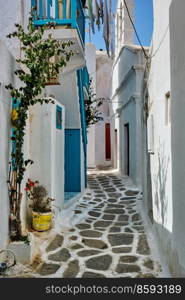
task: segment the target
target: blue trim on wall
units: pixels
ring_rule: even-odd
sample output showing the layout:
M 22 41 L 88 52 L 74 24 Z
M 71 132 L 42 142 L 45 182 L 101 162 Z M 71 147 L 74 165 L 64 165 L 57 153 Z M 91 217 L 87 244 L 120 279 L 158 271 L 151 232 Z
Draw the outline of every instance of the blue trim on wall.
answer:
M 87 187 L 87 150 L 87 132 L 86 123 L 85 106 L 84 96 L 83 87 L 83 69 L 77 71 L 77 78 L 79 95 L 80 109 L 81 121 L 82 133 L 82 137 L 84 153 L 84 161 L 85 179 L 85 187 Z
M 83 85 L 86 89 L 88 91 L 90 83 L 90 79 L 87 67 L 86 65 L 83 69 L 82 75 L 83 81 Z
M 50 7 L 52 4 L 51 0 L 47 0 L 47 18 L 50 19 Z
M 65 129 L 65 192 L 81 192 L 81 130 L 79 129 Z
M 39 0 L 39 18 L 42 19 L 43 15 L 43 4 L 42 0 Z
M 62 107 L 57 105 L 56 106 L 56 128 L 61 130 L 62 128 Z
M 58 0 L 55 0 L 55 18 L 58 19 L 59 17 L 59 5 Z M 55 22 L 56 22 L 56 21 L 55 20 Z
M 84 96 L 83 87 L 82 74 L 82 70 L 78 70 L 77 73 L 78 88 L 79 94 L 80 107 L 81 119 L 82 132 L 84 148 L 84 153 L 86 154 L 87 137 L 86 119 L 85 112 L 85 105 Z

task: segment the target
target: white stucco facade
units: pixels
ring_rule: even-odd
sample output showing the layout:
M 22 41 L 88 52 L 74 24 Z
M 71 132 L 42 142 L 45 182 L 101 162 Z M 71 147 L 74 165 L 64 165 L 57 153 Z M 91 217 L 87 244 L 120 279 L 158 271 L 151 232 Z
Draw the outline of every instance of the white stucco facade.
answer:
M 115 41 L 116 55 L 118 55 L 121 49 L 124 44 L 133 44 L 134 34 L 133 35 L 134 32 L 133 27 L 130 21 L 125 5 L 123 0 L 118 0 L 117 2 L 117 6 L 115 22 Z M 134 9 L 135 5 L 134 0 L 127 0 L 127 6 L 132 20 L 134 20 Z
M 29 13 L 31 9 L 31 1 L 17 0 L 7 0 L 6 3 L 2 0 L 0 0 L 0 8 L 1 6 L 0 15 L 0 40 L 2 40 L 8 48 L 12 55 L 16 58 L 20 57 L 21 54 L 20 49 L 20 44 L 18 40 L 14 39 L 7 39 L 6 36 L 16 30 L 14 24 L 17 23 L 21 24 L 25 29 L 28 22 L 29 14 Z
M 142 117 L 143 95 L 143 79 L 146 61 L 143 52 L 139 46 L 129 45 L 124 45 L 121 50 L 115 61 L 113 68 L 113 84 L 112 99 L 115 118 L 115 124 L 118 134 L 118 169 L 125 175 L 129 175 L 135 184 L 140 188 L 142 184 L 142 153 L 143 149 L 142 140 Z M 147 53 L 147 48 L 144 49 Z
M 69 68 L 65 68 L 65 74 L 59 75 L 61 85 L 57 86 L 47 86 L 43 92 L 43 96 L 53 98 L 56 104 L 52 104 L 32 107 L 29 113 L 29 118 L 27 122 L 26 131 L 23 150 L 25 159 L 33 159 L 34 164 L 27 169 L 22 184 L 22 190 L 23 194 L 21 206 L 21 211 L 22 233 L 26 235 L 29 223 L 28 203 L 24 189 L 27 179 L 37 180 L 47 188 L 48 192 L 48 196 L 55 199 L 55 217 L 63 206 L 64 202 L 64 186 L 65 172 L 64 168 L 65 158 L 65 128 L 79 130 L 80 134 L 79 136 L 80 152 L 79 159 L 80 163 L 81 185 L 81 191 L 85 190 L 85 157 L 82 136 L 82 128 L 81 111 L 79 95 L 77 75 L 76 70 L 82 68 L 85 63 L 83 48 L 77 30 L 73 29 L 78 37 L 80 48 L 77 55 L 74 55 L 72 63 Z M 15 31 L 14 23 L 21 23 L 25 29 L 27 24 L 31 5 L 31 1 L 16 0 L 12 1 L 0 1 L 1 8 L 0 13 L 0 110 L 0 127 L 1 131 L 0 154 L 0 189 L 1 193 L 0 200 L 0 249 L 6 247 L 9 241 L 9 218 L 10 212 L 9 207 L 8 186 L 7 186 L 9 162 L 11 153 L 11 122 L 10 118 L 12 106 L 12 99 L 4 85 L 11 83 L 17 85 L 21 84 L 14 79 L 15 62 L 15 58 L 20 58 L 22 54 L 20 50 L 20 43 L 15 39 L 7 39 L 6 35 Z M 62 110 L 62 130 L 56 129 L 56 108 L 57 104 Z M 75 39 L 74 49 L 78 44 Z M 67 29 L 66 34 L 70 33 L 70 29 Z M 71 36 L 65 36 L 65 40 Z M 59 40 L 62 41 L 63 34 Z M 73 64 L 74 69 L 70 69 Z M 65 28 L 61 30 L 65 31 Z
M 114 130 L 114 120 L 111 101 L 110 102 L 111 97 L 112 87 L 112 67 L 113 63 L 112 59 L 108 57 L 106 51 L 96 51 L 96 82 L 97 80 L 96 89 L 96 94 L 98 99 L 104 99 L 103 104 L 100 108 L 101 116 L 104 119 L 95 125 L 95 133 L 96 137 L 95 154 L 96 167 L 100 168 L 103 167 L 114 167 L 114 145 L 115 141 Z M 110 128 L 110 159 L 106 159 L 106 152 L 107 142 L 106 133 L 106 124 L 109 124 Z
M 48 97 L 54 97 L 61 104 L 65 106 L 65 129 L 76 130 L 74 129 L 79 129 L 80 131 L 80 147 L 81 155 L 80 159 L 81 169 L 81 191 L 83 191 L 85 187 L 85 178 L 84 173 L 85 175 L 84 156 L 84 152 L 82 136 L 82 128 L 80 112 L 80 104 L 78 87 L 76 70 L 75 72 L 71 72 L 63 74 L 60 74 L 60 85 L 52 86 L 47 86 L 45 89 L 45 95 Z
M 9 164 L 8 166 L 9 159 L 10 147 L 10 143 L 7 137 L 11 134 L 10 118 L 11 108 L 11 97 L 9 93 L 5 87 L 9 82 L 13 82 L 14 80 L 12 69 L 14 68 L 15 62 L 12 56 L 5 45 L 0 41 L 0 65 L 1 63 L 0 72 L 0 130 L 1 134 L 0 149 L 0 238 L 0 250 L 7 244 L 8 240 L 9 224 L 8 226 L 9 214 L 9 206 L 8 187 L 7 182 L 8 178 Z
M 54 99 L 55 104 L 43 104 L 42 106 L 38 104 L 31 108 L 30 117 L 30 147 L 29 151 L 30 155 L 34 162 L 34 164 L 29 167 L 29 175 L 32 180 L 37 180 L 45 186 L 48 192 L 49 196 L 55 200 L 54 206 L 56 216 L 60 209 L 62 209 L 64 202 L 64 145 L 65 123 L 65 107 L 55 100 Z M 57 128 L 56 112 L 58 108 L 61 109 L 62 117 L 62 124 L 61 128 Z
M 176 276 L 185 277 L 185 241 L 184 236 L 185 220 L 184 216 L 185 208 L 185 203 L 184 199 L 185 189 L 184 181 L 185 175 L 184 161 L 185 145 L 185 138 L 184 134 L 185 120 L 184 116 L 185 110 L 185 100 L 184 102 L 185 86 L 184 84 L 185 76 L 184 62 L 185 58 L 185 35 L 184 30 L 185 22 L 184 18 L 185 6 L 185 2 L 178 0 L 176 1 L 172 0 L 170 8 L 170 21 L 169 25 L 170 31 L 170 48 L 171 70 L 171 123 L 172 167 L 172 195 L 173 199 L 172 208 L 173 213 L 172 216 L 171 248 L 169 254 L 170 258 L 169 260 L 172 273 Z
M 85 49 L 87 66 L 90 78 L 91 80 L 92 78 L 92 86 L 94 90 L 94 93 L 96 93 L 96 48 L 94 44 L 88 43 L 90 44 L 86 44 Z M 95 126 L 90 126 L 88 129 L 88 136 L 87 155 L 87 163 L 89 168 L 95 168 L 96 164 L 95 159 L 95 139 L 96 141 L 95 132 Z
M 164 1 L 156 0 L 153 1 L 154 13 L 154 30 L 151 51 L 151 63 L 148 81 L 148 91 L 149 123 L 151 118 L 153 119 L 153 134 L 150 130 L 148 137 L 148 141 L 153 139 L 153 149 L 150 155 L 151 174 L 152 192 L 152 197 L 153 221 L 161 244 L 166 254 L 167 254 L 170 248 L 173 223 L 172 183 L 172 174 L 171 151 L 171 122 L 169 108 L 170 110 L 170 94 L 171 90 L 170 75 L 170 50 L 169 27 L 169 9 L 171 2 L 171 0 Z
M 96 51 L 94 44 L 87 44 L 86 49 L 86 55 L 87 65 L 89 72 L 90 78 L 92 78 L 92 84 L 94 91 L 96 95 L 96 99 L 104 99 L 103 104 L 99 109 L 100 115 L 103 119 L 96 124 L 91 126 L 88 130 L 88 168 L 101 168 L 114 166 L 115 157 L 114 154 L 114 145 L 115 141 L 114 124 L 114 120 L 112 108 L 110 101 L 112 86 L 112 66 L 113 62 L 111 58 L 108 57 L 106 51 Z M 109 149 L 110 155 L 107 160 L 106 153 L 106 142 L 107 144 L 106 135 L 106 125 L 110 126 L 110 145 Z

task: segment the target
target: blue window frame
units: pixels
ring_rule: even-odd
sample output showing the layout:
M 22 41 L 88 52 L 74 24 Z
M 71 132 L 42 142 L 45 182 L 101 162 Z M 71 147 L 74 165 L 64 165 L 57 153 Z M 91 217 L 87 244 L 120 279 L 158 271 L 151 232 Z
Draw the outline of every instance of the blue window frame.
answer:
M 61 130 L 62 128 L 62 107 L 61 107 L 57 105 L 56 108 L 56 128 Z

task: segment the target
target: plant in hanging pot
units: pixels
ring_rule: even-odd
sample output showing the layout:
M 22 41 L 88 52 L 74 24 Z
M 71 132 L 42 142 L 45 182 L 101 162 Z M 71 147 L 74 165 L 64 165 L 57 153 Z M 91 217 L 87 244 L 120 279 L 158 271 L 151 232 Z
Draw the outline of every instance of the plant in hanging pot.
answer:
M 51 229 L 52 223 L 53 212 L 52 207 L 52 201 L 54 201 L 55 200 L 49 197 L 48 198 L 48 193 L 46 189 L 43 185 L 40 185 L 38 181 L 33 181 L 29 179 L 28 180 L 27 184 L 26 182 L 26 187 L 25 189 L 27 193 L 27 195 L 31 203 L 30 206 L 32 209 L 32 228 L 37 231 L 45 231 Z

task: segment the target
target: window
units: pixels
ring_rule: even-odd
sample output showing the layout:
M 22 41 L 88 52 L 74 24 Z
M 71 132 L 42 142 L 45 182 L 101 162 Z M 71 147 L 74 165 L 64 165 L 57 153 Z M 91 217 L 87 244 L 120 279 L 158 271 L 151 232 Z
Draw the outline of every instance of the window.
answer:
M 62 107 L 61 107 L 57 105 L 56 108 L 56 128 L 61 130 L 62 128 Z
M 166 92 L 165 99 L 165 124 L 166 126 L 170 125 L 171 121 L 171 101 L 170 92 L 168 92 L 167 94 Z
M 148 133 L 147 131 L 148 141 L 148 151 L 150 154 L 154 154 L 154 119 L 152 114 L 151 114 L 148 119 L 147 124 L 147 129 Z

